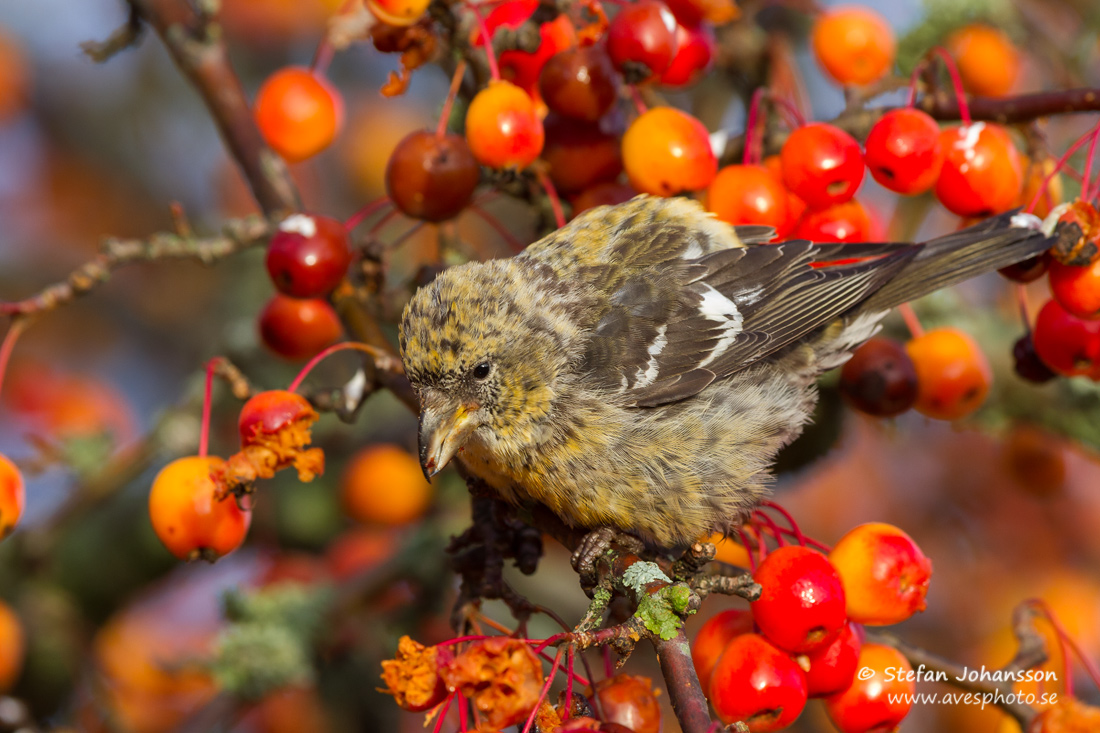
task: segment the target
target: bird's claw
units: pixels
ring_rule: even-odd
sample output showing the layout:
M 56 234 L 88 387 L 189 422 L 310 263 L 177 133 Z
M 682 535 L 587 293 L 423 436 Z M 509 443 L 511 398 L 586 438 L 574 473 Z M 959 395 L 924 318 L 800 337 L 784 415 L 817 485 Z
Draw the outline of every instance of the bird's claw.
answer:
M 581 586 L 587 590 L 594 587 L 598 584 L 598 571 L 596 566 L 599 559 L 612 550 L 614 545 L 632 554 L 642 554 L 645 550 L 645 545 L 636 537 L 605 526 L 591 531 L 584 536 L 571 556 L 571 564 L 580 577 Z

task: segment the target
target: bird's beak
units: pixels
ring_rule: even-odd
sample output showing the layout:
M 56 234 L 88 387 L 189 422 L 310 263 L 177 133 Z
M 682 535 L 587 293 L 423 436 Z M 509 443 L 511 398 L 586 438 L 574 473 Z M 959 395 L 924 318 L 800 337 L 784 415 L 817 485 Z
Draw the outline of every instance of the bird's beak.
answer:
M 476 426 L 471 410 L 465 405 L 456 406 L 426 407 L 421 410 L 419 421 L 419 459 L 425 477 L 429 480 L 446 466 L 463 445 L 467 436 Z

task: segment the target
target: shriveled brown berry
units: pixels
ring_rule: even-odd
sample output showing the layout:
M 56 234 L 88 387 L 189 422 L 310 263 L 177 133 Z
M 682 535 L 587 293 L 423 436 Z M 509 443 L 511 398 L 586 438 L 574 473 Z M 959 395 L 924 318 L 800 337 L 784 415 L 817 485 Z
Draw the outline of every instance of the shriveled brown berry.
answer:
M 843 367 L 840 380 L 840 392 L 849 403 L 862 412 L 879 417 L 893 417 L 910 409 L 916 400 L 918 389 L 917 372 L 903 345 L 885 338 L 875 337 L 856 350 L 852 357 Z

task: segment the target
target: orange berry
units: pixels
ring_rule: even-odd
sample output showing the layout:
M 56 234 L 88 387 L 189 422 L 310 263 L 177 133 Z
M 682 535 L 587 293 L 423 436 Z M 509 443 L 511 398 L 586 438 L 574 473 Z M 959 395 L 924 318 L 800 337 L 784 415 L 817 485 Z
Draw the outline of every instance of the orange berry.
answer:
M 673 107 L 657 107 L 647 111 L 632 122 L 623 137 L 623 163 L 631 185 L 638 191 L 655 195 L 670 196 L 683 192 L 703 189 L 711 183 L 717 172 L 717 163 L 706 128 L 698 119 Z
M 519 87 L 507 81 L 494 80 L 474 97 L 468 109 L 466 119 L 466 136 L 471 152 L 480 163 L 492 168 L 525 168 L 538 157 L 543 148 L 545 135 L 542 122 L 533 99 Z
M 996 28 L 982 24 L 972 24 L 963 27 L 951 34 L 944 44 L 955 60 L 964 86 L 972 94 L 987 96 L 1002 96 L 1008 94 L 1016 82 L 1020 65 L 1020 52 L 1003 32 Z
M 149 511 L 154 530 L 165 546 L 177 557 L 184 560 L 203 559 L 213 561 L 238 548 L 245 538 L 251 519 L 251 511 L 241 508 L 234 496 L 230 496 L 219 502 L 215 497 L 216 486 L 210 474 L 224 467 L 224 461 L 216 456 L 191 456 L 175 460 L 163 468 L 154 480 L 149 498 Z
M 254 112 L 257 123 L 267 143 L 289 162 L 298 162 L 313 156 L 326 148 L 334 139 L 342 126 L 344 114 L 342 96 L 326 80 L 309 69 L 300 67 L 287 67 L 276 72 L 267 79 L 259 90 L 255 103 Z
M 0 600 L 0 694 L 10 689 L 18 678 L 22 670 L 25 647 L 25 637 L 22 625 L 18 616 L 8 605 Z
M 814 55 L 827 73 L 840 84 L 869 84 L 884 76 L 893 65 L 895 59 L 896 43 L 893 29 L 881 15 L 865 7 L 852 6 L 831 9 L 819 15 L 812 28 L 811 41 Z
M 7 536 L 14 528 L 23 513 L 25 502 L 25 489 L 23 480 L 20 470 L 5 456 L 0 453 L 0 540 Z
M 720 533 L 715 533 L 710 536 L 707 541 L 714 544 L 716 548 L 715 560 L 721 562 L 743 568 L 748 568 L 752 566 L 752 562 L 748 549 L 741 543 Z M 751 529 L 746 530 L 751 533 Z
M 916 368 L 918 381 L 918 396 L 914 408 L 928 417 L 945 420 L 954 420 L 967 416 L 981 406 L 989 391 L 992 378 L 992 371 L 982 351 L 968 334 L 954 328 L 942 328 L 929 331 L 909 342 L 906 348 Z
M 872 625 L 897 624 L 925 608 L 925 599 L 932 572 L 932 564 L 912 539 L 901 529 L 885 523 L 867 523 L 853 528 L 836 544 L 828 556 L 840 577 L 844 588 L 847 614 L 851 621 Z
M 407 26 L 415 24 L 425 12 L 429 4 L 429 0 L 366 0 L 367 7 L 379 20 L 390 25 L 399 26 Z
M 771 226 L 779 232 L 786 232 L 791 228 L 788 192 L 781 179 L 764 166 L 756 165 L 731 165 L 720 170 L 708 188 L 706 197 L 707 207 L 719 219 L 735 225 L 752 224 Z
M 360 522 L 390 525 L 401 525 L 410 523 L 421 517 L 431 504 L 433 493 L 431 485 L 426 481 L 416 458 L 396 445 L 381 444 L 365 448 L 352 458 L 342 476 L 341 487 L 344 507 L 350 516 Z

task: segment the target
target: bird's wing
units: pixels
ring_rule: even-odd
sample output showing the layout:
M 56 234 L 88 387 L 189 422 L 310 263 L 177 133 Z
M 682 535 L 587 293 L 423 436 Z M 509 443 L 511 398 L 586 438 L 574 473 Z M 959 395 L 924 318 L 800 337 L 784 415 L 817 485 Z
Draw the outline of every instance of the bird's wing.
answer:
M 647 269 L 664 262 L 676 262 L 772 239 L 775 231 L 769 227 L 756 226 L 734 227 L 716 218 L 691 199 L 639 196 L 620 205 L 596 207 L 584 212 L 566 225 L 528 247 L 519 257 L 536 260 L 550 266 L 562 278 L 576 278 L 587 267 L 612 264 L 628 270 L 636 268 Z
M 665 261 L 645 269 L 619 267 L 614 263 L 584 267 L 576 274 L 606 295 L 595 317 L 585 363 L 590 378 L 604 388 L 617 391 L 637 406 L 654 406 L 691 397 L 712 382 L 753 364 L 849 311 L 897 273 L 919 250 L 919 246 L 902 244 L 813 244 L 804 240 L 778 244 L 719 250 L 691 260 Z

